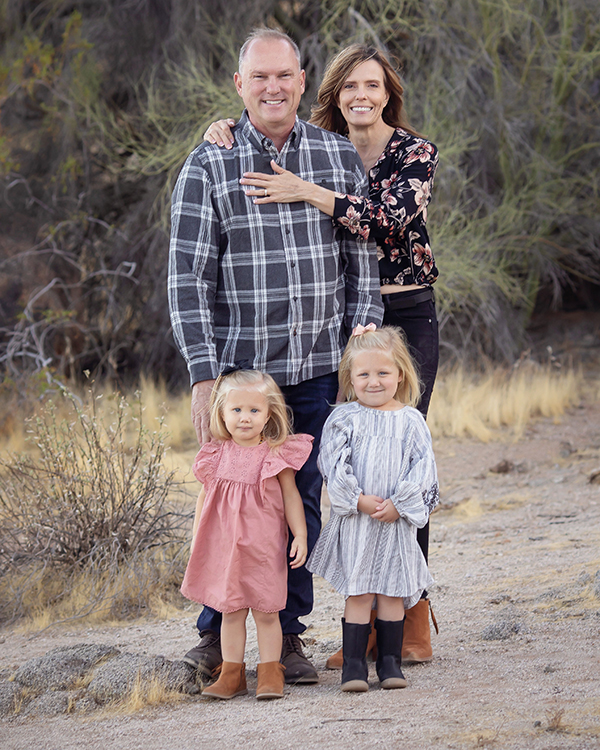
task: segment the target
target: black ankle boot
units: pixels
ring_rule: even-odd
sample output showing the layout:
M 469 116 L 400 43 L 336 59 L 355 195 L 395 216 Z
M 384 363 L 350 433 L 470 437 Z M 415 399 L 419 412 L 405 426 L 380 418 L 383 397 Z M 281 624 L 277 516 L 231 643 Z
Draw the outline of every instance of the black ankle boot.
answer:
M 371 629 L 371 624 L 348 623 L 342 617 L 343 639 L 343 658 L 341 690 L 345 692 L 364 692 L 368 690 L 368 669 L 366 657 L 366 651 L 368 639 Z
M 401 670 L 401 659 L 404 621 L 384 621 L 377 618 L 375 625 L 377 636 L 377 644 L 378 654 L 376 662 L 377 674 L 382 688 L 386 689 L 403 688 L 408 684 Z

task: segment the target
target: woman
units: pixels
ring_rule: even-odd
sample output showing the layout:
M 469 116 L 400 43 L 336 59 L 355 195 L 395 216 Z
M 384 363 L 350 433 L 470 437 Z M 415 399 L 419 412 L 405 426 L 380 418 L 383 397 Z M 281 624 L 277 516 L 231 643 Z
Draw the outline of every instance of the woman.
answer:
M 338 53 L 328 65 L 312 111 L 311 123 L 349 137 L 359 154 L 369 178 L 369 197 L 341 195 L 315 184 L 303 180 L 272 161 L 273 174 L 246 173 L 240 181 L 257 203 L 305 201 L 332 217 L 334 222 L 348 231 L 376 240 L 385 313 L 384 324 L 402 327 L 419 368 L 424 388 L 418 407 L 426 418 L 438 365 L 439 351 L 437 322 L 432 285 L 438 276 L 426 228 L 427 209 L 438 161 L 437 147 L 416 133 L 407 123 L 403 110 L 403 89 L 398 74 L 384 55 L 377 48 L 355 43 Z M 406 663 L 428 661 L 432 655 L 429 625 L 429 602 L 425 595 L 416 606 L 407 611 L 402 659 Z M 205 136 L 207 141 L 232 148 L 231 119 L 212 124 Z M 428 557 L 429 524 L 416 534 L 426 561 Z M 341 667 L 341 651 L 328 660 L 327 667 Z

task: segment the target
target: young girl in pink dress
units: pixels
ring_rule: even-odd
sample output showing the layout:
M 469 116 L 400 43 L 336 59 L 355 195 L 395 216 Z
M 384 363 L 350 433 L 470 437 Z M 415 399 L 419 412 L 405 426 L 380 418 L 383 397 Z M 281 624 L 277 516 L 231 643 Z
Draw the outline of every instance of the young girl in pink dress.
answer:
M 215 382 L 210 401 L 210 429 L 214 439 L 200 448 L 193 466 L 194 475 L 203 485 L 198 498 L 194 520 L 191 553 L 181 590 L 186 597 L 223 613 L 221 640 L 223 662 L 218 680 L 203 691 L 203 696 L 226 699 L 247 693 L 244 660 L 247 615 L 250 608 L 256 624 L 259 653 L 257 699 L 283 698 L 284 668 L 279 662 L 282 645 L 282 633 L 278 614 L 285 606 L 287 594 L 287 559 L 288 525 L 293 537 L 290 552 L 290 567 L 297 568 L 304 564 L 307 554 L 307 531 L 302 501 L 295 483 L 295 473 L 306 462 L 311 450 L 312 436 L 292 435 L 289 415 L 282 393 L 270 375 L 258 371 L 228 368 Z

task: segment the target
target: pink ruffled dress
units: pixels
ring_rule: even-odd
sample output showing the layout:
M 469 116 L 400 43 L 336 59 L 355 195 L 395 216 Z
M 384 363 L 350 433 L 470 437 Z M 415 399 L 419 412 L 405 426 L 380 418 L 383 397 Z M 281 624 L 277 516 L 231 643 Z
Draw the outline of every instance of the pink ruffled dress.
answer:
M 266 442 L 250 447 L 239 446 L 232 440 L 221 442 L 211 441 L 200 449 L 193 466 L 194 475 L 204 486 L 206 495 L 192 552 L 181 589 L 183 596 L 221 612 L 230 613 L 247 607 L 266 612 L 276 612 L 285 608 L 287 594 L 287 550 L 288 532 L 281 489 L 277 475 L 286 468 L 300 469 L 307 460 L 312 448 L 312 437 L 300 434 L 291 436 L 283 444 L 273 451 Z

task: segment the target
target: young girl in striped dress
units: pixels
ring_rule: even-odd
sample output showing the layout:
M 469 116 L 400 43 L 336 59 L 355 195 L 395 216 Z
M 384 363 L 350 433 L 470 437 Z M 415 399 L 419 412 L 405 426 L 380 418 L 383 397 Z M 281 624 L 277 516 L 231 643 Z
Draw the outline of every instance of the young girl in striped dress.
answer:
M 371 630 L 370 615 L 376 599 L 377 675 L 383 688 L 403 688 L 407 684 L 400 667 L 405 610 L 417 604 L 423 591 L 433 582 L 416 539 L 417 528 L 423 527 L 439 499 L 437 476 L 430 434 L 423 417 L 414 407 L 419 397 L 419 379 L 401 331 L 392 327 L 375 328 L 373 323 L 365 328 L 359 326 L 349 341 L 339 368 L 340 388 L 347 402 L 336 407 L 324 426 L 319 457 L 319 467 L 326 483 L 331 506 L 331 516 L 310 557 L 307 568 L 330 582 L 347 599 L 342 620 L 343 646 L 342 691 L 361 692 L 368 690 L 367 644 Z

